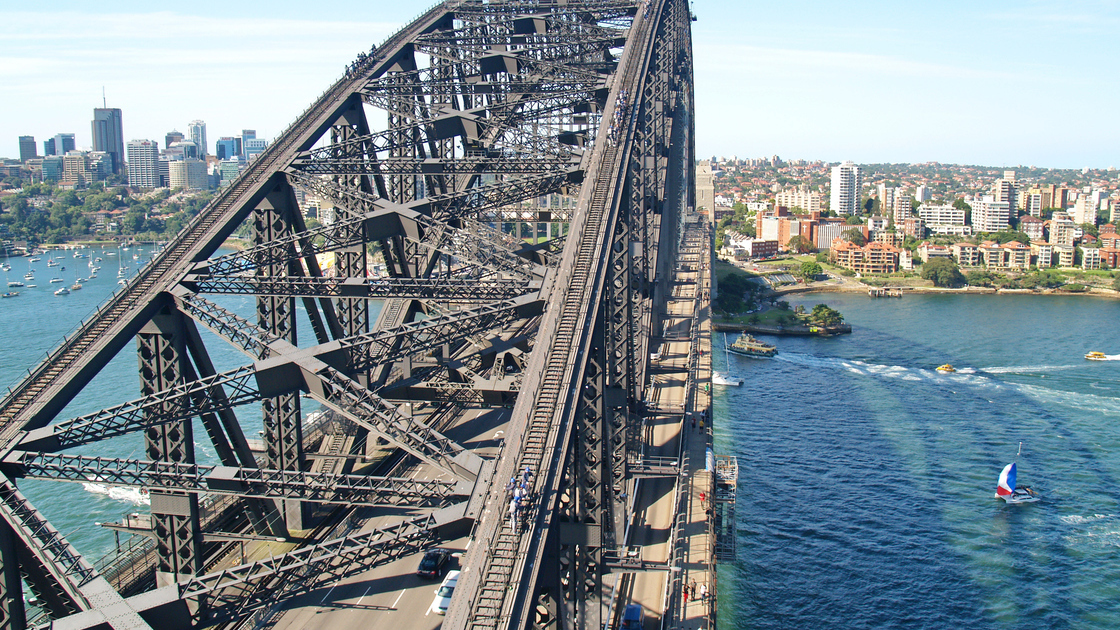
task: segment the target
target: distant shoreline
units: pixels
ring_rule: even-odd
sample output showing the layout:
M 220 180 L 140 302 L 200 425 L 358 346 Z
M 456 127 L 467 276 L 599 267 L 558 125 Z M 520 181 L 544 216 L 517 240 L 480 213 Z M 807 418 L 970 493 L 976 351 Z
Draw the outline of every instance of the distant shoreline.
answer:
M 920 294 L 975 295 L 1024 295 L 1047 296 L 1080 296 L 1095 297 L 1107 299 L 1120 300 L 1120 292 L 1107 289 L 1089 287 L 1085 292 L 1056 291 L 1052 290 L 1036 291 L 1032 289 L 1003 289 L 983 287 L 953 288 L 927 287 L 890 287 L 902 289 L 904 296 L 909 293 Z M 858 293 L 867 294 L 869 289 L 874 288 L 869 285 L 858 287 L 838 285 L 830 286 L 797 286 L 772 290 L 774 295 L 784 295 L 800 293 Z M 874 298 L 888 300 L 897 298 L 884 298 Z

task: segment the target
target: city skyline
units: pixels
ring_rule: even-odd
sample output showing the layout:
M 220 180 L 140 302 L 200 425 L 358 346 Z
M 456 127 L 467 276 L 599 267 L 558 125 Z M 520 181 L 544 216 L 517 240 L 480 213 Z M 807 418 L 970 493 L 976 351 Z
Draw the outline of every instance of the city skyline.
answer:
M 930 161 L 998 166 L 1030 165 L 1068 169 L 1120 167 L 1111 148 L 1120 138 L 1109 117 L 1120 90 L 1109 77 L 1118 56 L 1109 34 L 1120 22 L 1116 3 L 1034 1 L 1007 8 L 978 8 L 959 1 L 928 7 L 875 2 L 745 6 L 727 1 L 693 3 L 698 157 L 722 155 L 785 157 L 863 163 Z M 78 147 L 93 146 L 85 131 L 105 87 L 108 107 L 124 110 L 124 139 L 159 139 L 197 119 L 206 121 L 212 154 L 214 140 L 253 126 L 262 138 L 274 138 L 360 53 L 412 19 L 420 9 L 391 4 L 375 7 L 334 0 L 309 8 L 296 2 L 269 4 L 268 18 L 259 17 L 254 6 L 230 8 L 208 1 L 191 6 L 192 13 L 148 12 L 148 5 L 131 0 L 116 4 L 117 14 L 88 13 L 80 3 L 64 0 L 52 12 L 1 12 L 0 36 L 6 46 L 0 79 L 18 97 L 5 102 L 0 132 L 0 156 L 18 157 L 18 136 L 34 135 L 39 142 L 61 132 L 77 134 Z

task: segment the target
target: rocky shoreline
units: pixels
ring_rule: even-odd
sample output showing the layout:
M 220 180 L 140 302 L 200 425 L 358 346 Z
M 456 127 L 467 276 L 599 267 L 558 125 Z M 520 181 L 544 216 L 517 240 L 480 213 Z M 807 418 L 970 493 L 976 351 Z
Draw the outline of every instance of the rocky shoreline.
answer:
M 940 294 L 989 295 L 1090 296 L 1111 299 L 1120 299 L 1120 292 L 1109 289 L 1097 287 L 1087 287 L 1086 291 L 1076 292 L 1051 289 L 1040 290 L 1028 289 L 1005 289 L 990 287 L 947 288 L 933 287 L 903 287 L 890 287 L 894 289 L 900 289 L 903 293 L 926 294 Z M 782 295 L 800 293 L 860 293 L 867 294 L 869 289 L 876 288 L 869 285 L 853 286 L 849 285 L 818 285 L 782 287 L 773 290 L 773 295 Z

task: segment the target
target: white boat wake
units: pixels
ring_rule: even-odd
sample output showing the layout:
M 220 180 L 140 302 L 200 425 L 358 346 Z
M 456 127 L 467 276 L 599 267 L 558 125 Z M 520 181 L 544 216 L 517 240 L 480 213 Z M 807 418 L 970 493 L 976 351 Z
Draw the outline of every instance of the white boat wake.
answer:
M 1120 416 L 1120 398 L 1054 389 L 1034 385 L 1003 382 L 985 374 L 1016 374 L 1070 369 L 1077 366 L 1025 366 L 1006 368 L 964 368 L 948 374 L 939 373 L 934 369 L 914 368 L 892 365 L 879 365 L 861 361 L 786 352 L 778 355 L 775 360 L 808 367 L 844 370 L 856 374 L 876 378 L 947 383 L 961 383 L 996 391 L 1011 388 L 1041 403 L 1051 403 L 1082 411 L 1090 411 Z
M 81 485 L 89 493 L 104 495 L 111 499 L 127 503 L 138 506 L 151 504 L 150 497 L 146 490 L 140 488 L 130 487 L 111 486 L 103 483 L 95 482 L 86 482 Z

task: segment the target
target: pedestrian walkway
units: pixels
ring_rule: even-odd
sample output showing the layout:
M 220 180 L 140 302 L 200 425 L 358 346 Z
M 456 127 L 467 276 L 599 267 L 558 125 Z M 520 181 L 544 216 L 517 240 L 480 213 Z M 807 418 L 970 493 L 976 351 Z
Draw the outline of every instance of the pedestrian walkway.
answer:
M 694 381 L 695 390 L 689 410 L 692 420 L 688 424 L 688 437 L 686 444 L 689 464 L 686 515 L 683 527 L 685 542 L 682 550 L 680 587 L 682 608 L 677 629 L 701 629 L 714 627 L 716 607 L 716 570 L 714 558 L 715 533 L 711 525 L 711 504 L 714 489 L 713 474 L 706 468 L 706 453 L 712 443 L 711 358 L 710 278 L 711 268 L 709 250 L 703 251 L 700 279 L 699 346 L 700 354 Z

